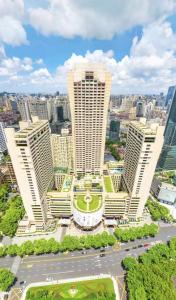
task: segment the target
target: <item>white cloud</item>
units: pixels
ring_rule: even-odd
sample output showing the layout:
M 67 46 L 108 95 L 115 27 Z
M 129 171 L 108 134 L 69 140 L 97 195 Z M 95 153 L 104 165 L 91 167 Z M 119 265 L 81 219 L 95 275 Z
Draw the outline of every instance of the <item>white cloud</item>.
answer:
M 112 50 L 105 52 L 101 50 L 97 50 L 93 52 L 87 51 L 84 56 L 73 53 L 69 59 L 65 61 L 64 65 L 59 65 L 54 73 L 51 74 L 47 68 L 41 68 L 29 58 L 20 59 L 15 57 L 11 58 L 6 57 L 4 50 L 0 48 L 0 73 L 3 78 L 9 78 L 9 81 L 5 82 L 4 81 L 0 82 L 0 88 L 5 89 L 5 87 L 12 91 L 23 91 L 30 92 L 34 91 L 47 92 L 54 92 L 59 89 L 62 92 L 67 92 L 67 76 L 68 70 L 78 63 L 87 63 L 91 62 L 104 63 L 110 71 L 112 75 L 112 93 L 144 93 L 148 94 L 153 93 L 158 93 L 162 91 L 166 92 L 169 85 L 176 84 L 176 36 L 171 27 L 170 23 L 159 20 L 144 27 L 141 39 L 134 37 L 131 47 L 130 54 L 125 56 L 119 61 L 116 60 Z M 33 71 L 29 70 L 31 65 L 34 69 Z
M 24 5 L 23 0 L 0 0 L 0 42 L 16 46 L 27 43 L 27 39 L 25 30 L 24 29 L 22 24 L 24 16 Z
M 28 72 L 32 71 L 33 67 L 32 65 L 33 65 L 32 59 L 28 57 L 26 57 L 23 59 L 16 57 L 9 58 L 7 57 L 3 46 L 1 46 L 0 49 L 0 76 L 14 76 L 20 72 Z
M 111 0 L 107 1 L 95 0 L 91 0 L 87 1 L 83 0 L 48 0 L 48 6 L 46 9 L 46 2 L 43 8 L 42 6 L 34 7 L 29 9 L 29 18 L 32 26 L 43 34 L 48 35 L 52 34 L 70 38 L 77 36 L 88 38 L 110 39 L 115 35 L 131 28 L 137 25 L 145 25 L 154 21 L 161 17 L 165 17 L 173 12 L 176 8 L 176 0 L 166 0 L 162 1 L 158 0 L 135 0 Z
M 44 63 L 42 58 L 40 58 L 36 60 L 35 63 L 41 65 L 39 64 L 43 64 Z
M 32 73 L 31 72 L 31 77 L 38 78 L 38 79 L 45 78 L 50 78 L 51 76 L 51 75 L 47 69 L 48 68 L 41 68 L 37 70 Z

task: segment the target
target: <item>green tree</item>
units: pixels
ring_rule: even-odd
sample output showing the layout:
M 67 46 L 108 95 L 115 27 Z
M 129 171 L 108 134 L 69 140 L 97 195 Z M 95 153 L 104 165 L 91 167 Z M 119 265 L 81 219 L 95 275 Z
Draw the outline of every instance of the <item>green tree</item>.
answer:
M 0 226 L 0 231 L 5 235 L 12 237 L 14 236 L 17 229 L 19 220 L 20 220 L 23 218 L 25 211 L 23 206 L 21 197 L 17 196 L 16 196 L 12 198 L 8 204 L 8 208 L 5 213 L 1 219 Z
M 122 262 L 123 267 L 127 270 L 129 270 L 135 268 L 137 266 L 137 262 L 136 259 L 131 256 L 127 256 L 129 257 L 125 257 Z
M 11 256 L 16 256 L 18 254 L 18 250 L 19 248 L 17 244 L 12 244 L 14 245 L 10 245 L 7 247 L 6 254 L 7 254 Z
M 15 277 L 12 272 L 11 273 L 8 269 L 2 268 L 0 268 L 0 290 L 3 291 L 7 291 L 8 289 L 13 283 L 15 279 Z

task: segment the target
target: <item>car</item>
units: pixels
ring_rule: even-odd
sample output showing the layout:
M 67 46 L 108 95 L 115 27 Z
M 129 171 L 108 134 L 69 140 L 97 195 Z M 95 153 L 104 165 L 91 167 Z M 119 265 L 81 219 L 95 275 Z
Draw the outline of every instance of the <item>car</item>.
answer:
M 25 284 L 27 282 L 25 281 L 20 281 L 20 285 Z
M 100 252 L 105 252 L 105 249 L 100 249 Z
M 139 248 L 143 247 L 143 244 L 139 244 L 141 245 L 138 245 L 138 249 Z
M 101 253 L 100 256 L 101 257 L 105 257 L 106 256 L 105 253 Z
M 83 249 L 82 254 L 86 255 L 84 254 L 87 254 L 87 252 L 88 251 L 84 250 Z
M 143 247 L 147 247 L 151 245 L 148 243 L 143 245 L 145 246 Z
M 137 246 L 133 246 L 132 249 L 137 249 Z
M 126 249 L 124 250 L 126 251 L 130 251 L 130 249 L 128 248 Z

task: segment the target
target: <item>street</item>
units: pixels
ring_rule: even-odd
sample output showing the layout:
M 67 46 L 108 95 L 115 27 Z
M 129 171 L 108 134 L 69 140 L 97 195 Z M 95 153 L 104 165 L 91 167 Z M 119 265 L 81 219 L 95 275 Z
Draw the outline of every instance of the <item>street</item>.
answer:
M 19 263 L 18 269 L 16 273 L 17 279 L 15 286 L 17 288 L 21 287 L 25 287 L 19 283 L 22 281 L 26 281 L 25 286 L 32 282 L 47 281 L 85 276 L 90 275 L 95 275 L 103 273 L 114 275 L 118 283 L 121 296 L 121 300 L 126 299 L 125 293 L 124 276 L 124 272 L 121 266 L 121 262 L 125 256 L 130 255 L 137 256 L 148 249 L 144 247 L 133 249 L 136 246 L 160 240 L 164 242 L 168 241 L 171 237 L 176 236 L 176 226 L 167 226 L 165 227 L 161 227 L 158 235 L 153 238 L 148 238 L 122 244 L 120 250 L 116 250 L 109 246 L 105 251 L 105 256 L 100 258 L 100 250 L 89 249 L 86 254 L 82 254 L 81 251 L 76 251 L 65 254 L 61 253 L 57 254 L 39 255 L 40 256 L 35 255 L 24 257 Z M 3 267 L 12 268 L 14 258 L 8 257 L 0 258 L 0 266 Z M 131 249 L 128 251 L 125 249 Z

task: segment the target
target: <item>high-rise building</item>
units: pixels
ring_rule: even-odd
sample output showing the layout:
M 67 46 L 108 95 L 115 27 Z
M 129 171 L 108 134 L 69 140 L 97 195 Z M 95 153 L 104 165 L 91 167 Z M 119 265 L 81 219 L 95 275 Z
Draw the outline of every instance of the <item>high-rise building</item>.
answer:
M 123 99 L 122 97 L 121 107 L 120 105 L 120 110 L 125 112 L 130 110 L 133 106 L 133 102 L 131 97 L 124 97 Z
M 165 102 L 165 106 L 166 106 L 172 102 L 173 97 L 176 90 L 176 86 L 170 86 L 168 89 L 168 91 Z
M 74 170 L 76 174 L 81 173 L 86 173 L 86 172 L 102 174 L 103 170 L 104 153 L 107 118 L 110 94 L 111 78 L 110 73 L 101 65 L 92 64 L 88 65 L 76 66 L 73 70 L 69 72 L 68 79 L 69 100 L 70 102 L 72 124 L 73 140 Z
M 8 150 L 10 155 L 17 180 L 18 185 L 25 209 L 30 223 L 36 225 L 36 229 L 41 229 L 44 227 L 46 220 L 46 199 L 45 199 L 47 191 L 53 177 L 53 167 L 51 147 L 49 126 L 48 122 L 43 120 L 35 121 L 29 125 L 26 123 L 28 127 L 24 127 L 24 121 L 23 124 L 23 129 L 22 129 L 16 133 L 13 128 L 6 128 L 5 130 L 7 138 L 7 144 Z
M 165 129 L 164 134 L 164 143 L 161 154 L 160 153 L 160 158 L 158 162 L 157 169 L 166 170 L 175 170 L 176 168 L 176 88 L 172 99 L 172 100 L 169 112 Z
M 37 99 L 34 98 L 29 101 L 29 107 L 31 116 L 36 116 L 41 120 L 48 120 L 48 111 L 47 100 L 45 99 Z
M 17 104 L 19 112 L 20 112 L 21 118 L 23 121 L 27 121 L 29 122 L 31 121 L 31 117 L 29 107 L 29 99 L 27 98 L 22 98 L 18 100 Z
M 39 120 L 47 120 L 49 119 L 48 110 L 48 104 L 46 99 L 30 98 L 22 98 L 18 100 L 18 109 L 20 113 L 21 117 L 22 120 L 30 122 L 32 119 L 32 117 L 36 117 L 35 116 L 39 118 Z
M 140 101 L 138 101 L 136 107 L 136 117 L 144 117 L 144 103 Z
M 5 130 L 4 132 L 5 127 L 3 122 L 0 122 L 0 153 L 4 153 L 7 149 L 6 141 Z
M 130 200 L 128 206 L 128 219 L 135 219 L 142 216 L 143 210 L 148 197 L 154 173 L 158 158 L 162 147 L 163 141 L 163 137 L 164 127 L 157 124 L 154 124 L 150 127 L 144 123 L 144 119 L 139 122 L 131 122 L 129 126 L 128 133 L 126 148 L 124 169 L 124 173 L 123 177 L 128 192 L 130 196 Z
M 69 130 L 65 128 L 66 129 L 62 128 L 64 129 L 61 129 L 61 135 L 57 134 L 52 134 L 51 136 L 52 152 L 53 156 L 53 160 L 54 168 L 61 168 L 71 170 L 73 169 L 73 154 L 72 137 L 73 136 L 69 135 Z
M 120 126 L 120 121 L 118 120 L 111 120 L 110 124 L 109 137 L 110 140 L 114 140 L 118 141 L 119 140 Z

